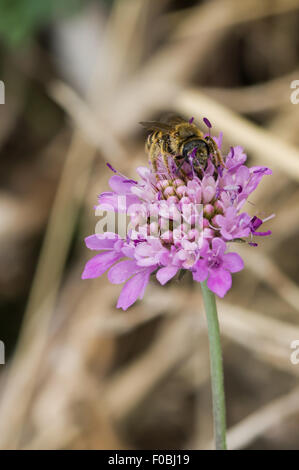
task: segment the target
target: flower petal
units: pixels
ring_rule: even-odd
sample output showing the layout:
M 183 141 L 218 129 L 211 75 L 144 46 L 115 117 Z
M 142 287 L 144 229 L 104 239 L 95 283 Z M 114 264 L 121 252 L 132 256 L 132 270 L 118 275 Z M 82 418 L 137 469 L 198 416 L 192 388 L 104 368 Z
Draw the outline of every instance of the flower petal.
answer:
M 232 273 L 238 272 L 242 270 L 244 267 L 244 263 L 241 257 L 236 253 L 228 253 L 223 255 L 223 268 Z
M 212 186 L 207 186 L 204 188 L 203 195 L 203 202 L 205 203 L 209 203 L 213 198 L 215 194 L 215 188 Z
M 117 308 L 121 308 L 126 311 L 138 298 L 142 298 L 144 294 L 145 289 L 149 281 L 150 273 L 151 275 L 152 270 L 144 270 L 136 275 L 128 281 L 127 281 L 122 290 L 117 303 Z
M 131 187 L 137 185 L 135 184 L 137 183 L 132 180 L 127 179 L 118 175 L 114 175 L 110 178 L 109 182 L 109 185 L 113 191 L 117 193 L 118 194 L 130 194 Z
M 89 236 L 85 238 L 85 243 L 88 248 L 92 250 L 105 250 L 112 249 L 114 245 L 115 241 L 120 237 L 117 234 L 113 233 L 108 233 L 108 232 L 104 234 L 96 234 Z
M 207 264 L 205 260 L 200 260 L 196 263 L 195 268 L 195 269 L 193 272 L 193 280 L 200 282 L 204 281 L 207 277 L 208 275 L 208 271 Z
M 101 193 L 98 197 L 99 205 L 97 208 L 98 211 L 102 210 L 102 211 L 115 209 L 116 211 L 118 208 L 118 195 L 112 192 L 103 192 L 105 193 Z
M 147 267 L 155 265 L 157 265 L 157 259 L 154 257 L 149 257 L 145 258 L 139 258 L 137 262 L 139 266 L 143 267 Z
M 110 267 L 118 260 L 123 257 L 123 253 L 117 253 L 113 251 L 107 251 L 98 254 L 88 261 L 85 266 L 84 270 L 82 274 L 82 279 L 96 278 L 100 276 Z
M 151 179 L 152 177 L 153 179 L 153 174 L 148 167 L 140 166 L 141 167 L 137 167 L 136 171 L 140 177 L 146 181 Z
M 210 270 L 208 279 L 207 284 L 208 288 L 218 296 L 222 298 L 227 292 L 231 287 L 232 283 L 232 279 L 230 273 L 224 269 L 220 268 L 216 269 Z
M 109 211 L 126 212 L 128 208 L 135 204 L 140 204 L 140 200 L 132 194 L 119 194 L 111 192 L 107 192 L 100 194 L 99 199 L 99 204 L 97 207 L 97 212 L 102 211 Z
M 169 266 L 159 269 L 156 276 L 161 285 L 164 285 L 171 279 L 176 275 L 179 269 L 177 266 Z
M 137 245 L 135 249 L 135 252 L 137 256 L 150 256 L 154 253 L 153 249 L 151 245 L 145 242 L 142 242 Z
M 114 284 L 119 284 L 124 282 L 128 280 L 132 275 L 137 273 L 138 272 L 143 269 L 138 266 L 137 265 L 135 260 L 123 260 L 125 261 L 121 261 L 115 265 L 109 270 L 108 277 L 109 281 Z
M 129 258 L 133 258 L 134 257 L 135 249 L 133 246 L 124 246 L 121 250 L 124 255 Z
M 216 255 L 222 256 L 224 253 L 226 249 L 226 243 L 221 239 L 217 237 L 212 240 L 212 246 L 213 252 L 215 252 L 218 254 Z

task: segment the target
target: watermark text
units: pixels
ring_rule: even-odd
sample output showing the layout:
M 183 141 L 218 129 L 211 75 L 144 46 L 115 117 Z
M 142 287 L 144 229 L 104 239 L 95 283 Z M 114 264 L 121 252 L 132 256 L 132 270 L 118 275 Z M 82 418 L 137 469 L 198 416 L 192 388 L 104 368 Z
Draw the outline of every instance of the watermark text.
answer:
M 0 80 L 0 104 L 5 104 L 5 87 L 4 82 Z
M 293 348 L 294 350 L 291 354 L 290 359 L 292 364 L 294 365 L 298 365 L 299 363 L 299 340 L 293 340 L 290 346 L 292 350 Z
M 292 104 L 298 104 L 299 102 L 299 80 L 293 80 L 291 83 L 290 88 L 295 90 L 291 93 L 290 97 L 290 100 Z
M 0 365 L 4 365 L 5 363 L 5 347 L 4 342 L 0 340 Z

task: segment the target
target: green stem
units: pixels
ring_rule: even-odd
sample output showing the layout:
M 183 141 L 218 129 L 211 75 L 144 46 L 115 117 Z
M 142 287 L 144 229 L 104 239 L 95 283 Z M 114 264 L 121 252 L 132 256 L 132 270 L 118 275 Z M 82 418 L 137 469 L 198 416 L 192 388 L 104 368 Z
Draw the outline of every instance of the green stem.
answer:
M 207 286 L 206 280 L 201 285 L 204 303 L 207 319 L 209 343 L 212 393 L 213 407 L 214 433 L 216 450 L 226 450 L 226 417 L 225 404 L 224 383 L 222 357 L 220 334 L 215 296 Z

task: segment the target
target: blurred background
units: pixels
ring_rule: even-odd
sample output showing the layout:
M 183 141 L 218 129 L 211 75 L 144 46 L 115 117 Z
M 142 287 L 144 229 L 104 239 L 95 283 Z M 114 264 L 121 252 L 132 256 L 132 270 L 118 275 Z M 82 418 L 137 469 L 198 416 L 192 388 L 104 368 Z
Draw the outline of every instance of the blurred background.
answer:
M 244 146 L 251 164 L 268 165 L 275 171 L 272 177 L 265 177 L 251 201 L 260 216 L 277 215 L 269 224 L 274 235 L 261 242 L 258 248 L 238 247 L 247 267 L 234 277 L 233 288 L 219 305 L 224 355 L 229 448 L 234 449 L 299 449 L 299 365 L 291 364 L 291 342 L 299 339 L 299 216 L 299 106 L 290 101 L 292 80 L 299 80 L 299 0 L 84 0 L 0 0 L 0 78 L 5 84 L 6 105 L 0 105 L 0 338 L 6 345 L 6 364 L 0 366 L 0 449 L 203 449 L 211 447 L 212 425 L 207 336 L 200 290 L 187 276 L 180 282 L 173 282 L 163 288 L 152 282 L 143 300 L 125 312 L 115 310 L 120 286 L 110 286 L 105 275 L 91 282 L 79 279 L 85 263 L 91 256 L 82 240 L 93 232 L 97 221 L 93 208 L 99 193 L 108 189 L 109 171 L 104 163 L 108 162 L 130 177 L 136 177 L 135 167 L 147 163 L 144 148 L 145 134 L 137 122 L 157 118 L 169 111 L 200 120 L 207 115 L 215 132 L 224 131 L 224 149 L 237 144 Z

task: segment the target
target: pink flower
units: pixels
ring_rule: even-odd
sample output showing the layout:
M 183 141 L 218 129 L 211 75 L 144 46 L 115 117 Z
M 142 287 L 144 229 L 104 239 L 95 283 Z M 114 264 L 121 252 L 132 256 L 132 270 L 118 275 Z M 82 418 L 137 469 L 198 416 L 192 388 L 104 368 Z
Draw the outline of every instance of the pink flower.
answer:
M 142 267 L 151 266 L 158 266 L 164 264 L 163 261 L 167 259 L 169 253 L 167 248 L 163 247 L 162 242 L 157 238 L 149 239 L 149 240 L 145 242 L 138 243 L 135 249 L 135 257 L 137 264 Z
M 226 168 L 230 171 L 233 171 L 239 167 L 239 166 L 244 164 L 247 159 L 247 155 L 243 152 L 243 148 L 241 146 L 237 146 L 235 147 L 231 147 L 230 151 L 227 156 L 225 163 Z
M 103 250 L 86 263 L 86 265 L 82 275 L 82 279 L 95 278 L 100 276 L 116 262 L 124 256 L 121 250 L 123 246 L 124 242 L 119 238 L 117 234 L 113 233 L 106 233 L 102 235 L 99 234 L 90 236 L 85 239 L 86 246 L 92 250 Z
M 122 238 L 116 233 L 110 232 L 90 236 L 85 239 L 87 248 L 100 252 L 86 263 L 82 278 L 95 278 L 108 271 L 108 280 L 114 284 L 124 284 L 116 307 L 126 310 L 137 300 L 142 298 L 151 275 L 155 275 L 160 284 L 164 285 L 182 270 L 189 270 L 193 275 L 193 279 L 198 282 L 206 280 L 210 290 L 220 297 L 224 296 L 232 285 L 232 274 L 243 269 L 244 264 L 239 254 L 227 251 L 233 241 L 247 242 L 251 246 L 258 246 L 253 237 L 271 235 L 271 230 L 260 231 L 260 226 L 274 216 L 262 219 L 255 215 L 249 215 L 243 208 L 249 196 L 256 188 L 264 175 L 271 175 L 271 170 L 265 167 L 246 167 L 246 157 L 242 147 L 231 148 L 224 160 L 224 167 L 216 167 L 210 158 L 204 168 L 196 171 L 193 165 L 193 153 L 179 170 L 170 155 L 166 165 L 164 160 L 159 158 L 157 164 L 157 172 L 153 168 L 139 167 L 137 171 L 140 179 L 135 181 L 119 173 L 108 164 L 114 175 L 108 180 L 112 191 L 103 193 L 99 197 L 99 208 L 122 213 L 130 222 L 126 237 Z M 218 138 L 214 138 L 215 143 L 221 148 L 222 134 Z M 210 123 L 206 119 L 205 124 L 211 129 Z
M 115 211 L 126 212 L 127 208 L 131 205 L 139 202 L 139 198 L 132 193 L 132 188 L 137 184 L 134 180 L 130 180 L 120 175 L 115 175 L 110 178 L 109 182 L 112 192 L 106 192 L 102 193 L 99 197 L 99 204 L 98 208 L 104 210 L 106 206 L 112 207 Z
M 238 272 L 244 268 L 244 264 L 242 258 L 236 253 L 225 253 L 226 249 L 226 245 L 224 241 L 219 238 L 213 238 L 211 249 L 206 243 L 204 250 L 201 254 L 203 257 L 197 263 L 194 268 L 193 275 L 193 279 L 198 282 L 202 282 L 208 278 L 207 285 L 211 291 L 220 297 L 223 297 L 231 287 L 232 283 L 231 273 Z
M 117 308 L 121 308 L 126 311 L 138 298 L 142 299 L 151 274 L 155 270 L 155 266 L 146 267 L 146 268 L 138 266 L 135 260 L 124 260 L 113 266 L 108 273 L 108 278 L 111 283 L 118 284 L 125 282 L 117 303 Z
M 231 240 L 244 237 L 248 237 L 250 233 L 250 229 L 249 224 L 251 219 L 249 215 L 245 213 L 238 215 L 237 210 L 232 206 L 227 208 L 224 215 L 216 215 L 213 220 L 217 225 L 220 229 L 220 233 L 225 240 Z

